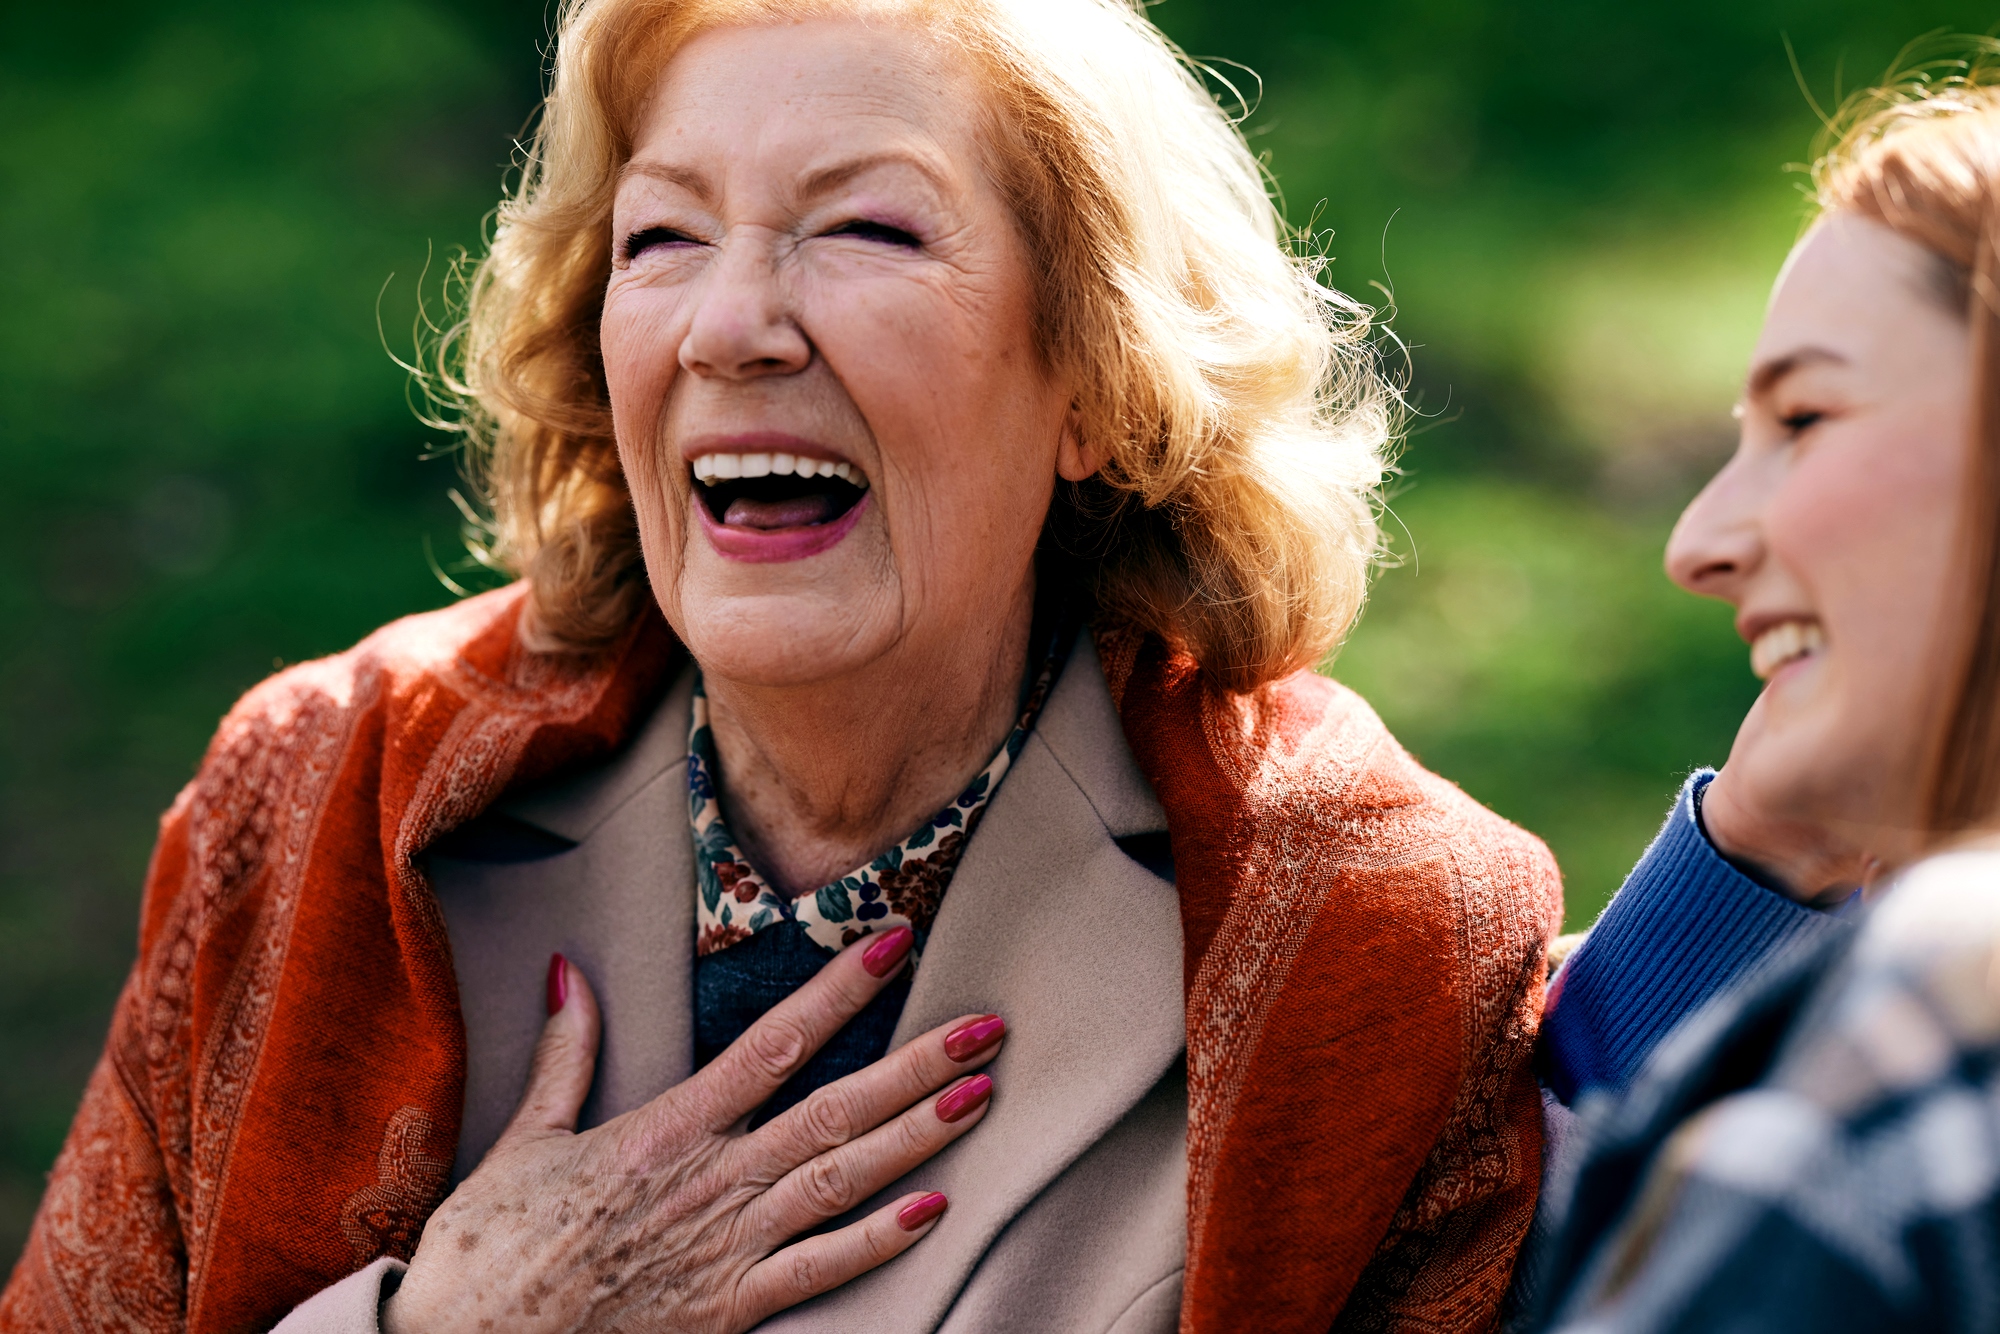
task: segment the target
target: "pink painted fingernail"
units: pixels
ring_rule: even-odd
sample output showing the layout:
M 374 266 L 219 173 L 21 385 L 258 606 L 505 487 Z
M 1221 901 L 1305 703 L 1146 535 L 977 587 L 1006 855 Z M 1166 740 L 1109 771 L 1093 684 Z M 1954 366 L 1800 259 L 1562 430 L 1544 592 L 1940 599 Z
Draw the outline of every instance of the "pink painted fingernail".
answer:
M 951 1090 L 938 1100 L 935 1113 L 942 1122 L 952 1123 L 962 1119 L 987 1102 L 992 1092 L 993 1082 L 987 1075 L 979 1074 Z
M 944 1045 L 947 1056 L 955 1062 L 964 1062 L 990 1049 L 1005 1035 L 1006 1027 L 1004 1020 L 996 1015 L 987 1015 L 959 1027 L 945 1036 Z
M 560 953 L 554 953 L 551 958 L 547 975 L 545 1000 L 547 1012 L 552 1017 L 566 1005 L 568 991 L 566 958 Z
M 898 1212 L 897 1221 L 900 1228 L 906 1231 L 915 1231 L 944 1212 L 948 1205 L 948 1198 L 943 1193 L 931 1192 L 910 1203 Z
M 873 976 L 880 978 L 888 976 L 908 954 L 914 942 L 914 933 L 908 926 L 899 926 L 885 933 L 865 950 L 862 957 L 863 966 Z

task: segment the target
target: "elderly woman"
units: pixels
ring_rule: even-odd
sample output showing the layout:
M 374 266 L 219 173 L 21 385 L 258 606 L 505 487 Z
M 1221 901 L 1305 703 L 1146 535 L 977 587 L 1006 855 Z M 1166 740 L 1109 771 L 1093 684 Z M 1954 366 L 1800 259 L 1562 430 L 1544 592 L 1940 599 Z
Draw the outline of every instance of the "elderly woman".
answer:
M 1242 138 L 1154 29 L 1116 0 L 583 0 L 565 10 L 541 132 L 450 345 L 512 587 L 388 627 L 344 656 L 281 673 L 241 702 L 164 824 L 145 899 L 141 956 L 0 1317 L 7 1329 L 446 1329 L 1309 1330 L 1334 1322 L 1470 1330 L 1490 1324 L 1534 1204 L 1540 1108 L 1528 1062 L 1561 894 L 1546 850 L 1415 765 L 1356 697 L 1311 672 L 1361 602 L 1391 398 L 1371 372 L 1362 322 L 1294 256 Z

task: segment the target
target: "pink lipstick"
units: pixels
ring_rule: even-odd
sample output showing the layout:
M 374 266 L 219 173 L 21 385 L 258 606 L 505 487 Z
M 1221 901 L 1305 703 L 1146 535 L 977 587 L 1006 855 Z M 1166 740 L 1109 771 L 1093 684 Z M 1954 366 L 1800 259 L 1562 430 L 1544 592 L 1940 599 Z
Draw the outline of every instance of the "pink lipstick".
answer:
M 846 537 L 870 502 L 869 494 L 865 494 L 839 517 L 827 522 L 795 527 L 773 528 L 728 525 L 717 520 L 699 496 L 690 496 L 690 504 L 712 547 L 726 558 L 752 563 L 769 563 L 804 559 L 830 549 Z

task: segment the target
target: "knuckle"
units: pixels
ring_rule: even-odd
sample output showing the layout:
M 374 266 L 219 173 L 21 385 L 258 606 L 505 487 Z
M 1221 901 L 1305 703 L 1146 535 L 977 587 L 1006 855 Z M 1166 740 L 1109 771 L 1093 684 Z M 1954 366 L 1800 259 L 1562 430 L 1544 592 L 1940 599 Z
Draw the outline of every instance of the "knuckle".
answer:
M 799 1060 L 806 1046 L 806 1039 L 796 1023 L 780 1016 L 768 1016 L 749 1029 L 742 1037 L 745 1057 L 762 1073 L 774 1079 L 786 1075 Z
M 852 1186 L 848 1173 L 836 1157 L 823 1156 L 806 1165 L 802 1172 L 801 1191 L 809 1206 L 822 1216 L 831 1216 L 845 1210 L 851 1201 Z
M 851 1100 L 835 1086 L 829 1085 L 817 1091 L 807 1099 L 801 1113 L 805 1128 L 814 1143 L 827 1146 L 844 1144 L 854 1137 L 857 1117 Z
M 789 1284 L 795 1294 L 802 1297 L 814 1295 L 820 1291 L 824 1268 L 819 1258 L 811 1248 L 801 1247 L 795 1250 L 787 1267 L 787 1276 Z

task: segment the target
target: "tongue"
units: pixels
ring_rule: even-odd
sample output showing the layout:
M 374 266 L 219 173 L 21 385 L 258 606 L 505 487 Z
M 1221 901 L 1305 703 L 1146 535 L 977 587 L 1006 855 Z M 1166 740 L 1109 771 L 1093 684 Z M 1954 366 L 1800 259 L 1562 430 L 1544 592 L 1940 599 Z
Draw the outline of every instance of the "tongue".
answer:
M 721 519 L 725 526 L 766 530 L 771 530 L 813 525 L 835 517 L 835 506 L 831 497 L 822 493 L 777 500 L 763 501 L 740 497 L 731 501 Z

